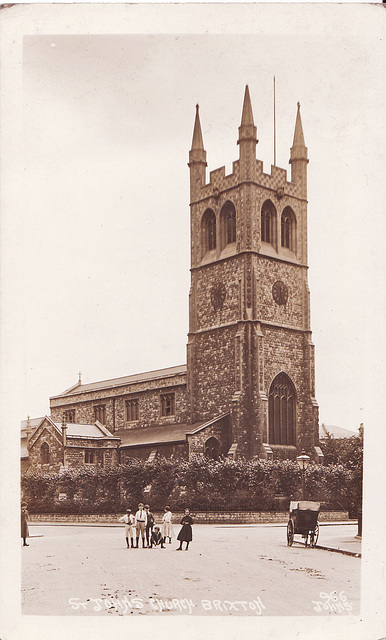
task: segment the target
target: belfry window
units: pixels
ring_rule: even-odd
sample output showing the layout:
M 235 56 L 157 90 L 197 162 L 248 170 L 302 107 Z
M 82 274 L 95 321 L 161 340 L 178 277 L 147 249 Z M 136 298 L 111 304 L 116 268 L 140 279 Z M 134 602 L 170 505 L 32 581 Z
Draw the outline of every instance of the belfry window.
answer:
M 224 248 L 228 243 L 229 244 L 236 242 L 236 211 L 234 205 L 230 202 L 226 202 L 222 208 L 220 216 L 221 218 L 221 228 L 222 244 Z
M 296 253 L 296 220 L 295 215 L 290 207 L 286 207 L 283 212 L 281 218 L 281 246 L 290 250 Z
M 202 220 L 202 237 L 203 255 L 208 252 L 216 248 L 216 217 L 214 213 L 210 208 L 205 213 Z
M 295 429 L 296 397 L 295 388 L 289 377 L 284 373 L 280 373 L 272 382 L 269 393 L 269 444 L 295 445 Z
M 43 442 L 42 446 L 41 444 L 41 464 L 49 464 L 50 462 L 50 451 L 49 446 L 46 442 Z
M 276 211 L 274 205 L 270 201 L 266 201 L 263 205 L 261 212 L 261 241 L 269 243 L 273 245 L 275 241 L 276 217 Z

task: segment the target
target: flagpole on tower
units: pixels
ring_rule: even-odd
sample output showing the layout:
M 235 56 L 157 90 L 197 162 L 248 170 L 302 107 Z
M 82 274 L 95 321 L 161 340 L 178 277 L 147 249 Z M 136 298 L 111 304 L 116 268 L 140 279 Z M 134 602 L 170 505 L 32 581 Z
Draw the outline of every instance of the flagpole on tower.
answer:
M 276 165 L 276 99 L 275 92 L 276 94 L 275 87 L 275 75 L 273 78 L 273 126 L 274 130 L 273 134 L 274 141 L 273 139 L 274 155 L 274 161 L 273 163 L 275 167 Z

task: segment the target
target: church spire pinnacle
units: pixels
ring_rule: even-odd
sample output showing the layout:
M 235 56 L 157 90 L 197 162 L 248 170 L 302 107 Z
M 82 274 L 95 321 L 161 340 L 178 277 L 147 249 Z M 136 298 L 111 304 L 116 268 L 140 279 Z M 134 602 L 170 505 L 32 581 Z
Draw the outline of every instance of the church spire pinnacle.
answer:
M 199 197 L 200 190 L 203 185 L 205 185 L 206 173 L 206 168 L 207 164 L 206 159 L 206 152 L 204 148 L 200 121 L 199 114 L 199 106 L 197 103 L 196 107 L 196 111 L 191 149 L 189 152 L 189 161 L 188 165 L 190 169 L 190 185 L 191 201 Z
M 239 127 L 239 140 L 238 138 L 239 150 L 240 176 L 242 180 L 246 180 L 253 179 L 256 171 L 256 157 L 257 129 L 254 123 L 252 108 L 248 85 L 246 85 L 245 89 L 241 123 Z
M 201 127 L 199 115 L 199 106 L 200 105 L 196 104 L 196 113 L 194 127 L 191 150 L 192 149 L 204 149 L 203 142 Z
M 293 149 L 299 150 L 301 149 L 306 149 L 305 144 L 303 131 L 301 118 L 300 111 L 300 104 L 298 101 L 297 106 L 297 112 L 295 128 L 294 134 L 293 145 Z
M 254 125 L 252 108 L 251 103 L 248 84 L 246 85 L 245 90 L 243 108 L 242 114 L 241 125 Z
M 290 159 L 289 161 L 292 166 L 291 169 L 291 181 L 298 184 L 304 197 L 306 197 L 307 191 L 307 175 L 308 153 L 304 139 L 303 130 L 300 112 L 300 104 L 298 101 L 297 106 L 297 111 L 293 143 L 290 152 Z

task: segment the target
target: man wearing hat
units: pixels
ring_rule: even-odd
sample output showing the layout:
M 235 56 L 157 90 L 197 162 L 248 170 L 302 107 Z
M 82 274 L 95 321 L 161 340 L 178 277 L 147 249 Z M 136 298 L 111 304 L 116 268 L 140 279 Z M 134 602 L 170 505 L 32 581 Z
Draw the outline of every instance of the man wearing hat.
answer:
M 136 549 L 139 545 L 139 537 L 142 536 L 142 546 L 144 549 L 146 545 L 145 542 L 145 538 L 147 519 L 147 514 L 143 503 L 139 503 L 138 510 L 135 515 L 136 529 Z

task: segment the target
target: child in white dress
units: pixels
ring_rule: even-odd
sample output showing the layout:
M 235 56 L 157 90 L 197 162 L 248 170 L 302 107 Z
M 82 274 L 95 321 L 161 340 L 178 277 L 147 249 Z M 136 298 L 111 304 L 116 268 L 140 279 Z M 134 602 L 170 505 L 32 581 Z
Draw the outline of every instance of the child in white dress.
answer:
M 166 542 L 166 538 L 169 537 L 169 543 L 171 543 L 171 538 L 174 537 L 174 532 L 172 524 L 172 514 L 169 506 L 166 506 L 164 510 L 164 514 L 162 518 L 161 532 L 162 534 L 164 543 Z

